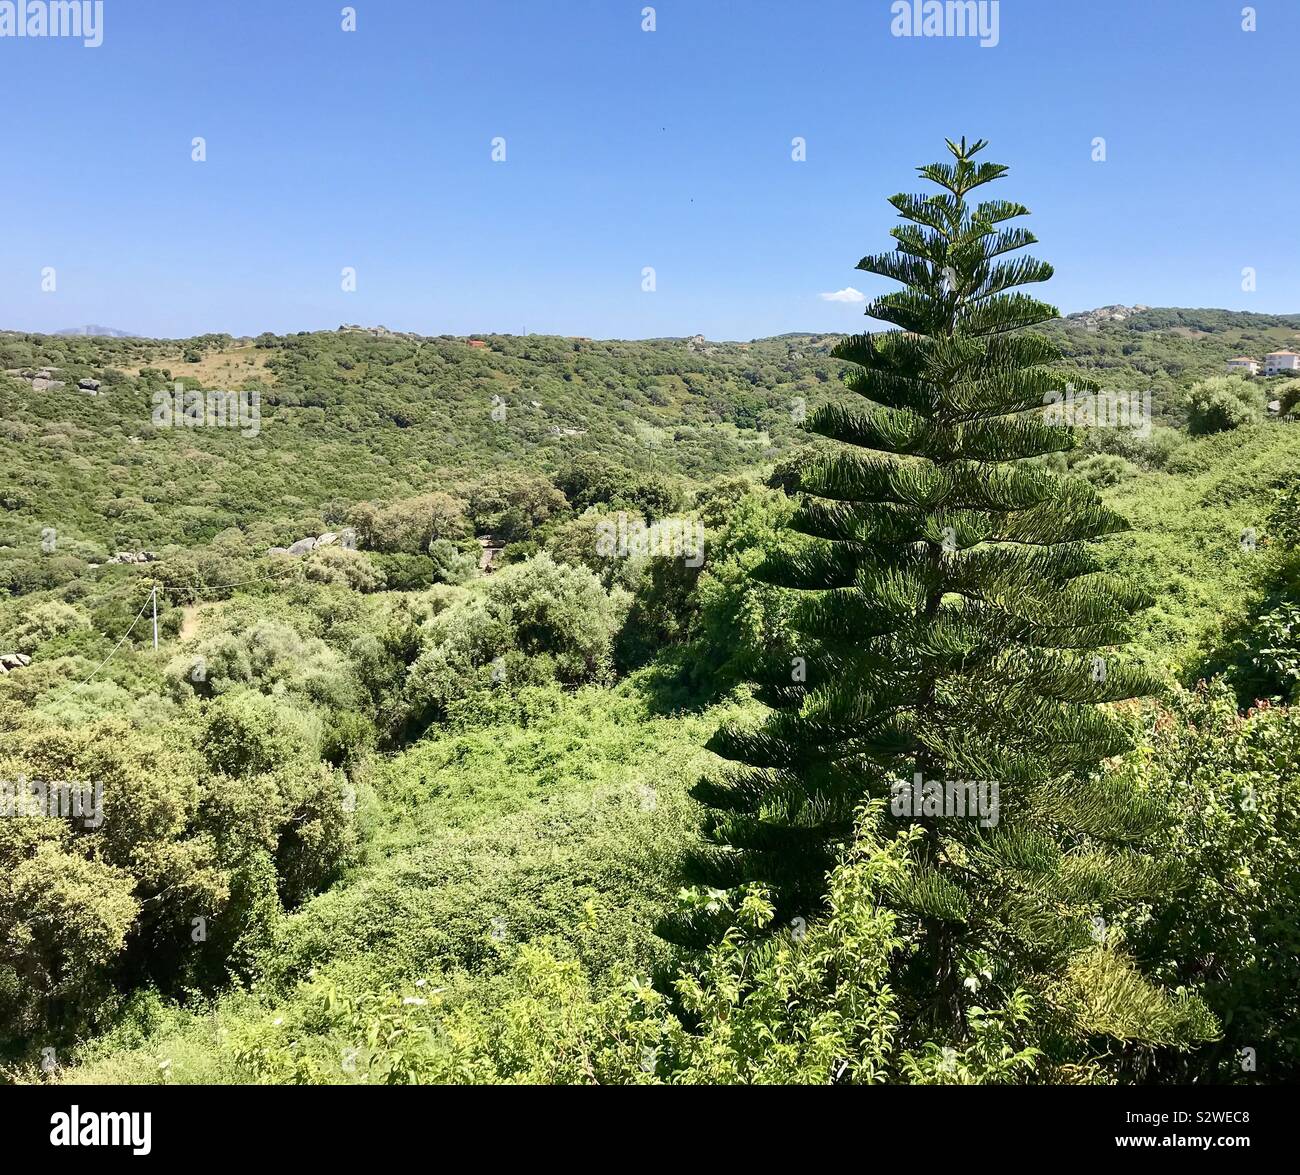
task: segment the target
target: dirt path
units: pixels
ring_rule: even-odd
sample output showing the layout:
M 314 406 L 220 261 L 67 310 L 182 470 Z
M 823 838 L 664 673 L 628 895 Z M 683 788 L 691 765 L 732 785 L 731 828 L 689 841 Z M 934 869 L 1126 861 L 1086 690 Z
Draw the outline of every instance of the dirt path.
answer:
M 200 605 L 182 606 L 182 621 L 179 633 L 179 640 L 184 643 L 197 633 Z

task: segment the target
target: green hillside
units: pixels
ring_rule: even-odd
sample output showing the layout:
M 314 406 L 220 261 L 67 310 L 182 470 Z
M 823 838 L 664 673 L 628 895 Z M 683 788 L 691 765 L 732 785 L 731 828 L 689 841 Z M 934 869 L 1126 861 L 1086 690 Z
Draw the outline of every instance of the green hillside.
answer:
M 752 577 L 796 509 L 791 457 L 818 444 L 801 426 L 818 405 L 848 398 L 834 337 L 794 335 L 748 341 L 421 337 L 345 331 L 175 340 L 0 333 L 0 654 L 22 655 L 0 674 L 0 779 L 105 780 L 102 832 L 55 820 L 0 820 L 0 1063 L 15 1082 L 824 1081 L 839 1057 L 793 1044 L 757 1059 L 745 1044 L 738 972 L 761 993 L 746 1015 L 783 1017 L 786 957 L 711 955 L 687 998 L 665 998 L 663 976 L 680 961 L 654 927 L 682 906 L 762 921 L 720 892 L 682 892 L 682 855 L 700 842 L 705 815 L 689 789 L 713 761 L 704 744 L 724 720 L 753 721 L 762 708 L 746 680 L 764 653 L 791 651 L 787 596 Z M 1167 814 L 1159 843 L 1191 871 L 1115 929 L 1151 973 L 1252 1035 L 1273 1080 L 1300 1065 L 1290 938 L 1268 931 L 1294 912 L 1296 865 L 1288 824 L 1265 828 L 1230 802 L 1245 787 L 1273 813 L 1292 811 L 1300 751 L 1290 707 L 1300 675 L 1300 633 L 1282 629 L 1297 600 L 1295 497 L 1300 441 L 1287 380 L 1234 382 L 1227 428 L 1193 396 L 1232 358 L 1295 345 L 1300 317 L 1147 308 L 1119 320 L 1060 319 L 1044 328 L 1078 376 L 1113 391 L 1153 390 L 1150 430 L 1083 429 L 1077 449 L 1035 462 L 1088 481 L 1132 526 L 1100 543 L 1101 559 L 1155 601 L 1132 621 L 1138 654 L 1166 685 L 1163 697 L 1124 709 L 1140 745 L 1106 770 L 1138 775 L 1144 796 Z M 966 1042 L 882 1045 L 876 1080 L 945 1081 L 948 1048 L 985 1081 L 1235 1080 L 1236 1028 L 1194 1051 L 1149 1042 L 1034 1052 L 1049 1036 L 1011 993 Z M 892 932 L 850 900 L 860 878 L 891 867 L 886 856 L 849 869 L 817 958 L 863 961 L 845 1005 L 807 1005 L 846 1039 L 904 1040 L 886 1021 L 844 1026 L 845 1006 L 883 1008 L 870 962 Z M 174 386 L 257 394 L 257 427 L 158 427 L 155 395 Z M 704 559 L 608 556 L 597 537 L 616 519 L 701 528 Z M 302 555 L 271 551 L 322 534 L 329 540 Z

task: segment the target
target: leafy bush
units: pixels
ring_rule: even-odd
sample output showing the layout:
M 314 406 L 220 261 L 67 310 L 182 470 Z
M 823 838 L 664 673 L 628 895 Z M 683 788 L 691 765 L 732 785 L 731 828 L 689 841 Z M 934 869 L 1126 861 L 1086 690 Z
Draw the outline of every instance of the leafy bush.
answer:
M 0 642 L 7 646 L 3 651 L 15 651 L 30 655 L 47 642 L 63 636 L 87 631 L 91 628 L 89 619 L 79 608 L 57 601 L 46 601 L 27 608 L 25 616 Z
M 1157 717 L 1147 758 L 1133 768 L 1170 815 L 1161 853 L 1179 864 L 1182 883 L 1153 904 L 1150 922 L 1134 936 L 1135 949 L 1156 968 L 1166 983 L 1199 993 L 1223 1024 L 1222 1039 L 1191 1054 L 1160 1056 L 1153 1075 L 1162 1081 L 1278 1081 L 1300 1070 L 1300 858 L 1300 806 L 1296 792 L 1300 771 L 1300 713 L 1265 705 L 1241 717 L 1233 694 L 1221 681 L 1175 694 L 1171 709 Z M 1252 1072 L 1242 1064 L 1242 1048 L 1254 1049 L 1256 1069 Z
M 1220 376 L 1205 380 L 1195 385 L 1188 394 L 1186 402 L 1189 431 L 1201 434 L 1229 430 L 1257 422 L 1263 417 L 1263 394 L 1256 385 L 1240 377 Z
M 85 1025 L 108 996 L 111 971 L 129 961 L 137 971 L 168 966 L 152 952 L 158 939 L 171 939 L 192 914 L 209 913 L 223 904 L 227 893 L 214 842 L 200 830 L 201 791 L 195 758 L 175 732 L 143 729 L 119 719 L 98 721 L 72 730 L 34 719 L 22 719 L 6 733 L 0 757 L 0 780 L 40 782 L 50 796 L 56 783 L 70 786 L 81 798 L 80 811 L 71 803 L 0 820 L 0 920 L 0 999 L 8 1005 L 0 1021 L 14 1031 L 29 1032 L 44 1022 L 52 1028 Z
M 444 538 L 456 539 L 466 533 L 468 525 L 464 504 L 444 492 L 436 491 L 414 498 L 402 500 L 384 508 L 377 508 L 367 502 L 361 503 L 348 514 L 348 524 L 353 527 L 362 546 L 388 553 L 424 554 L 432 541 Z
M 789 593 L 759 582 L 752 573 L 769 555 L 792 541 L 785 526 L 794 511 L 794 502 L 780 493 L 756 492 L 741 499 L 728 516 L 726 524 L 706 541 L 706 563 L 695 590 L 695 605 L 699 613 L 691 619 L 691 635 L 704 659 L 704 665 L 716 672 L 721 680 L 733 682 L 744 675 L 761 656 L 777 657 L 783 649 L 791 656 L 796 651 L 789 648 L 788 618 L 792 604 Z
M 319 716 L 282 706 L 277 700 L 243 689 L 238 689 L 220 695 L 204 707 L 198 742 L 211 770 L 230 776 L 248 776 L 268 773 L 281 769 L 298 760 L 316 761 L 322 737 Z
M 486 608 L 493 621 L 511 633 L 513 646 L 527 655 L 547 655 L 554 658 L 558 680 L 569 683 L 606 679 L 612 667 L 611 645 L 629 601 L 624 593 L 607 594 L 594 574 L 584 569 L 556 563 L 545 552 L 524 563 L 508 567 L 490 579 L 486 595 Z
M 477 533 L 492 533 L 510 542 L 529 538 L 537 528 L 567 512 L 568 502 L 564 495 L 545 477 L 511 471 L 486 478 L 479 482 L 470 492 L 469 509 Z
M 367 592 L 382 590 L 387 586 L 384 572 L 362 553 L 331 545 L 312 552 L 305 561 L 304 568 L 306 576 L 313 581 L 347 588 L 354 591 Z
M 1126 478 L 1137 472 L 1136 466 L 1122 457 L 1111 454 L 1096 454 L 1079 461 L 1070 471 L 1099 488 L 1117 485 Z
M 251 687 L 267 692 L 293 692 L 317 702 L 341 706 L 355 699 L 355 685 L 339 655 L 318 638 L 303 637 L 291 626 L 279 620 L 263 619 L 238 632 L 221 632 L 199 640 L 190 652 L 179 653 L 168 662 L 166 670 L 174 696 L 183 698 L 192 692 L 218 694 L 240 687 Z
M 473 554 L 460 550 L 454 543 L 447 539 L 437 539 L 429 544 L 432 581 L 459 586 L 473 578 L 477 572 L 478 561 Z

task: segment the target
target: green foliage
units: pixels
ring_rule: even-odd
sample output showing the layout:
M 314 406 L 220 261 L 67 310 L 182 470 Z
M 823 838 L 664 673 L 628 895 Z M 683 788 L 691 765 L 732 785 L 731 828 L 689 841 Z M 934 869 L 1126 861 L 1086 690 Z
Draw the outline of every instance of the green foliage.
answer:
M 834 354 L 859 368 L 846 381 L 860 405 L 828 404 L 810 416 L 809 429 L 841 445 L 800 470 L 805 496 L 791 526 L 808 540 L 797 550 L 773 552 L 757 571 L 760 579 L 804 593 L 790 616 L 791 641 L 754 674 L 769 715 L 762 724 L 722 728 L 709 746 L 732 766 L 702 780 L 694 794 L 711 809 L 704 831 L 711 844 L 687 857 L 690 879 L 723 890 L 758 882 L 771 890 L 778 920 L 815 917 L 826 907 L 826 874 L 854 832 L 853 814 L 864 801 L 890 799 L 891 827 L 908 836 L 908 870 L 881 888 L 877 899 L 915 924 L 913 954 L 892 975 L 907 1018 L 938 1038 L 954 1032 L 982 984 L 1007 1001 L 1032 988 L 1075 1033 L 1187 1045 L 1213 1035 L 1214 1019 L 1199 1005 L 1172 1001 L 1125 960 L 1090 948 L 1090 919 L 1115 917 L 1163 884 L 1163 865 L 1142 852 L 1160 815 L 1123 781 L 1096 769 L 1130 745 L 1129 734 L 1101 705 L 1153 692 L 1153 676 L 1108 649 L 1124 640 L 1142 596 L 1104 573 L 1085 543 L 1126 528 L 1086 485 L 1047 473 L 1027 460 L 1073 447 L 1071 431 L 1030 414 L 1065 385 L 1054 346 L 1022 329 L 1053 318 L 1053 309 L 1011 289 L 1051 277 L 1051 267 L 1031 259 L 997 260 L 1035 240 L 1024 229 L 1001 227 L 1028 210 L 1008 201 L 967 202 L 969 193 L 1004 175 L 1004 166 L 973 161 L 984 144 L 948 143 L 954 161 L 918 169 L 942 194 L 892 198 L 906 224 L 894 229 L 895 251 L 862 259 L 859 269 L 900 281 L 906 289 L 874 299 L 866 313 L 901 329 L 844 340 Z M 688 947 L 707 943 L 726 923 L 698 909 L 663 925 L 667 937 Z M 945 810 L 942 801 L 974 779 L 1000 794 L 996 811 Z
M 1217 376 L 1195 384 L 1188 394 L 1186 402 L 1189 428 L 1192 433 L 1210 433 L 1229 430 L 1258 422 L 1263 416 L 1263 393 L 1257 385 L 1242 377 L 1230 376 Z
M 164 935 L 191 911 L 210 910 L 223 902 L 226 892 L 212 840 L 201 830 L 201 792 L 192 754 L 159 735 L 118 720 L 99 721 L 73 731 L 26 717 L 11 721 L 0 757 L 0 774 L 11 794 L 26 783 L 40 783 L 48 796 L 57 784 L 76 790 L 82 803 L 31 809 L 0 819 L 0 871 L 7 879 L 0 894 L 0 924 L 5 925 L 0 987 L 4 994 L 6 1035 L 31 1032 L 45 1023 L 78 1025 L 108 997 L 109 966 L 120 964 L 128 948 L 145 965 L 151 936 Z
M 31 655 L 47 642 L 90 629 L 90 623 L 84 613 L 74 606 L 52 600 L 32 605 L 26 612 L 22 620 L 3 638 L 7 650 Z
M 1230 1082 L 1287 1080 L 1300 1069 L 1300 1040 L 1293 1028 L 1300 1020 L 1300 826 L 1300 716 L 1290 709 L 1265 706 L 1240 716 L 1232 693 L 1220 682 L 1175 695 L 1171 709 L 1158 715 L 1149 751 L 1135 768 L 1144 786 L 1170 815 L 1160 849 L 1179 864 L 1183 884 L 1161 895 L 1152 907 L 1150 920 L 1135 936 L 1135 951 L 1166 984 L 1199 994 L 1223 1025 L 1221 1041 L 1194 1053 L 1161 1056 L 1155 1072 L 1162 1080 Z M 1255 1050 L 1254 1072 L 1241 1064 L 1243 1048 Z
M 698 616 L 692 620 L 691 633 L 703 658 L 696 672 L 716 674 L 723 682 L 732 682 L 752 672 L 761 661 L 794 656 L 790 623 L 792 604 L 789 594 L 756 578 L 755 571 L 769 558 L 790 550 L 791 544 L 787 527 L 794 513 L 794 504 L 781 494 L 754 493 L 741 498 L 728 513 L 724 523 L 709 537 L 707 562 L 695 591 Z
M 1137 429 L 1109 428 L 1095 428 L 1088 430 L 1081 446 L 1081 461 L 1075 465 L 1075 472 L 1080 472 L 1078 466 L 1088 459 L 1088 454 L 1109 454 L 1121 458 L 1132 466 L 1148 470 L 1167 469 L 1184 446 L 1185 434 L 1177 429 L 1165 426 L 1156 426 L 1145 436 Z
M 343 705 L 352 698 L 351 686 L 340 656 L 319 638 L 303 637 L 295 628 L 281 620 L 269 619 L 259 620 L 238 632 L 223 632 L 197 641 L 191 649 L 177 654 L 168 664 L 166 671 L 173 684 L 174 695 L 182 697 L 191 692 L 221 694 L 229 690 L 247 686 L 269 693 L 296 693 L 315 701 Z
M 422 554 L 437 540 L 459 538 L 467 532 L 468 524 L 464 504 L 445 492 L 434 492 L 395 503 L 379 510 L 368 502 L 361 502 L 346 515 L 347 522 L 355 531 L 360 545 L 382 552 L 391 553 Z
M 0 957 L 0 1005 L 7 1034 L 31 1032 L 41 1025 L 50 1001 L 71 1001 L 85 996 L 87 987 L 101 985 L 103 972 L 122 950 L 140 909 L 128 872 L 67 850 L 57 829 L 35 829 L 26 835 L 10 821 L 0 824 L 0 850 L 5 866 L 0 887 L 0 927 L 4 944 Z
M 1157 602 L 1143 617 L 1136 638 L 1146 657 L 1159 661 L 1190 684 L 1206 672 L 1207 659 L 1223 646 L 1269 586 L 1260 580 L 1268 575 L 1281 540 L 1271 519 L 1278 493 L 1295 483 L 1294 471 L 1300 461 L 1300 431 L 1283 425 L 1251 431 L 1213 434 L 1186 442 L 1186 468 L 1133 476 L 1105 493 L 1107 504 L 1131 520 L 1133 530 L 1104 546 L 1102 562 Z M 1254 549 L 1244 539 L 1252 533 L 1257 537 Z M 1214 664 L 1210 671 L 1222 671 L 1223 664 Z
M 908 332 L 846 340 L 801 334 L 734 344 L 484 336 L 484 342 L 340 332 L 173 341 L 0 334 L 3 368 L 61 367 L 67 387 L 34 394 L 27 380 L 0 376 L 0 648 L 34 658 L 0 678 L 0 776 L 101 781 L 104 823 L 34 816 L 0 820 L 0 1045 L 18 1080 L 40 1080 L 37 1048 L 57 1043 L 70 1080 L 663 1083 L 981 1083 L 1274 1080 L 1297 1069 L 1294 814 L 1297 657 L 1300 430 L 1262 418 L 1265 394 L 1293 416 L 1296 382 L 1218 380 L 1225 358 L 1293 345 L 1300 317 L 1163 309 L 1051 321 L 1012 289 L 1047 267 L 1006 258 L 1022 242 L 1014 206 L 898 198 L 897 251 L 862 264 L 909 287 L 872 307 Z M 1004 783 L 997 829 L 898 819 L 882 808 L 883 786 L 920 751 L 938 767 Z M 195 360 L 216 359 L 262 396 L 263 432 L 152 427 L 149 396 L 174 378 L 204 388 Z M 1071 453 L 1033 412 L 1059 382 L 1152 394 L 1154 429 L 1091 428 Z M 1113 510 L 1136 528 L 1097 545 L 1096 562 L 1159 602 L 1128 625 L 1112 623 L 1115 596 L 1074 552 L 1019 560 L 1003 526 L 1023 545 L 1106 530 Z M 602 528 L 682 514 L 706 526 L 705 561 L 602 554 Z M 1157 709 L 1104 705 L 1143 676 L 1110 650 L 1129 627 L 1142 665 L 1169 683 L 1222 669 L 1239 705 L 1276 700 L 1241 716 L 1223 681 Z M 799 750 L 794 769 L 764 764 L 704 784 L 705 824 L 686 787 L 707 766 L 701 745 L 721 720 L 739 732 L 729 751 Z M 734 845 L 759 884 L 679 890 L 684 854 L 730 871 Z M 889 700 L 931 676 L 937 684 L 927 722 L 875 724 Z M 709 945 L 675 957 L 651 928 L 674 911 Z M 268 557 L 269 548 L 352 526 L 359 545 Z M 942 184 L 993 173 L 972 152 L 923 173 Z M 896 624 L 918 597 L 941 586 L 940 622 Z M 508 543 L 496 571 L 478 575 L 481 533 Z M 1110 692 L 1095 689 L 1087 653 L 1104 645 Z M 147 600 L 158 583 L 160 654 L 153 654 Z M 789 407 L 805 402 L 813 435 L 797 430 Z M 1241 1070 L 1241 1048 L 1258 1051 L 1257 1079 Z M 72 390 L 83 375 L 103 381 L 96 398 Z M 1094 763 L 1133 739 L 1135 754 Z
M 594 574 L 585 568 L 557 563 L 545 552 L 493 575 L 482 592 L 464 598 L 429 621 L 421 652 L 410 671 L 406 693 L 415 711 L 445 717 L 450 703 L 507 684 L 537 684 L 551 679 L 570 684 L 607 680 L 613 668 L 612 644 L 628 604 L 626 593 L 607 593 Z
M 477 561 L 472 554 L 463 552 L 448 539 L 437 539 L 429 544 L 429 555 L 432 565 L 433 581 L 454 585 L 461 585 L 473 578 L 477 570 Z
M 1137 469 L 1132 463 L 1119 456 L 1111 454 L 1095 454 L 1077 463 L 1070 472 L 1083 478 L 1096 487 L 1101 488 L 1117 485 Z
M 295 712 L 280 706 L 272 699 L 247 690 L 235 690 L 218 696 L 204 708 L 199 744 L 211 769 L 232 776 L 258 775 L 278 770 L 298 759 L 315 758 L 321 736 L 318 719 L 313 715 Z
M 1279 699 L 1290 702 L 1300 700 L 1300 599 L 1281 599 L 1272 607 L 1251 617 L 1245 633 L 1230 644 L 1227 651 L 1234 662 L 1230 678 L 1244 704 L 1263 699 Z
M 335 546 L 327 546 L 311 553 L 305 561 L 304 571 L 307 578 L 316 582 L 342 587 L 355 591 L 370 592 L 381 590 L 388 586 L 384 572 L 362 553 Z

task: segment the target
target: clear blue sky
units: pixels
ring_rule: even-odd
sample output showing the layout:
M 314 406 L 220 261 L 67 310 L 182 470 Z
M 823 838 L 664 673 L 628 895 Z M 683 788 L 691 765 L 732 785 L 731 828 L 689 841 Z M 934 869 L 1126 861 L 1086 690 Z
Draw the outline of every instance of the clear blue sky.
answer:
M 1259 0 L 1257 33 L 1242 32 L 1239 0 L 1002 0 L 996 48 L 963 38 L 894 38 L 888 0 L 661 0 L 655 33 L 641 32 L 643 0 L 355 0 L 358 31 L 342 32 L 339 0 L 105 0 L 103 45 L 0 37 L 0 89 L 7 115 L 0 194 L 0 328 L 46 331 L 91 322 L 157 335 L 321 329 L 352 321 L 426 333 L 541 332 L 624 338 L 690 334 L 742 339 L 794 330 L 861 330 L 862 306 L 827 302 L 818 295 L 851 286 L 871 294 L 886 284 L 852 269 L 860 255 L 890 246 L 888 194 L 915 189 L 913 167 L 941 157 L 945 135 L 990 138 L 989 157 L 1012 165 L 997 194 L 1029 204 L 1040 255 L 1058 268 L 1043 294 L 1066 312 L 1114 302 L 1300 312 L 1300 171 L 1295 138 L 1300 2 Z M 340 291 L 342 267 L 357 268 L 358 292 Z M 58 291 L 40 292 L 42 267 L 56 267 Z M 1258 269 L 1258 291 L 1241 291 L 1242 267 Z M 206 137 L 208 162 L 191 162 L 193 137 Z M 792 137 L 807 139 L 807 162 L 791 162 Z M 491 162 L 492 137 L 506 138 L 507 162 Z M 657 292 L 641 292 L 642 267 L 656 268 Z M 1106 138 L 1108 161 L 1091 161 L 1093 137 Z

